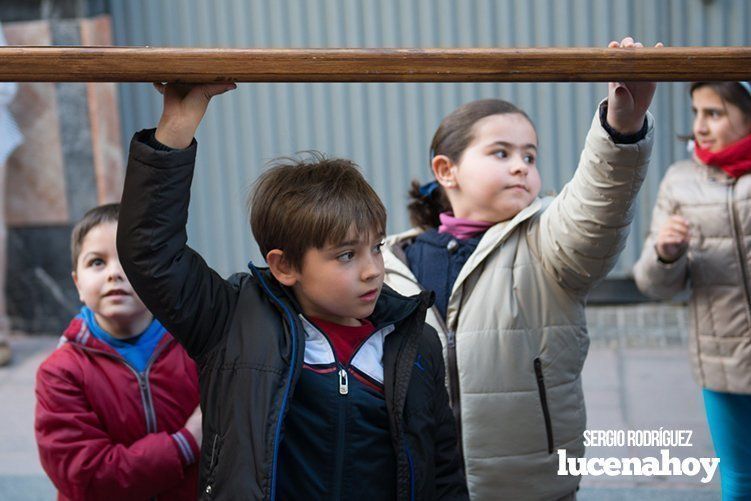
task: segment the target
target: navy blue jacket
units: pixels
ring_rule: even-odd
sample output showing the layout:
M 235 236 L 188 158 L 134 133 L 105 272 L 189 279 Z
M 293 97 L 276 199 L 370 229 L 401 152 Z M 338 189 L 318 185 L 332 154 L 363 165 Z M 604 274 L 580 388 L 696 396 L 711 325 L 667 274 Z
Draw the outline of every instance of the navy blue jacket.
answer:
M 202 258 L 186 245 L 187 236 L 185 228 L 197 143 L 183 150 L 159 151 L 145 143 L 153 132 L 141 131 L 132 141 L 118 228 L 118 253 L 126 274 L 144 303 L 184 346 L 199 365 L 203 419 L 203 435 L 200 480 L 202 499 L 275 499 L 280 496 L 280 452 L 291 401 L 297 391 L 306 391 L 300 383 L 306 350 L 306 340 L 299 308 L 290 292 L 264 270 L 237 274 L 226 280 L 210 269 Z M 444 368 L 440 342 L 434 330 L 425 324 L 425 313 L 433 298 L 428 292 L 408 299 L 385 287 L 369 320 L 379 329 L 394 327 L 383 343 L 383 385 L 394 470 L 382 474 L 394 479 L 393 499 L 467 499 L 467 490 L 460 467 L 454 422 L 444 384 Z M 332 494 L 332 498 L 368 496 L 354 484 Z M 331 462 L 337 452 L 333 441 L 330 455 L 317 460 Z
M 447 233 L 439 233 L 436 228 L 432 228 L 422 233 L 409 245 L 404 249 L 408 262 L 408 266 L 424 289 L 434 291 L 436 295 L 435 304 L 443 319 L 446 319 L 448 301 L 454 284 L 462 268 L 476 248 L 480 241 L 483 234 L 464 240 L 460 240 Z

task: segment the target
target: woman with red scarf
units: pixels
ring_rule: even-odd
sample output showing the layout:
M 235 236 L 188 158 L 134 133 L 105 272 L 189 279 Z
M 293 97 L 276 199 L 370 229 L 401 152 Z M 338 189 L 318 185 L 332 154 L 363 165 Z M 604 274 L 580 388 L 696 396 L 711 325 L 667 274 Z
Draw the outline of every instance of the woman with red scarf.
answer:
M 747 82 L 696 82 L 690 86 L 693 113 L 693 159 L 678 162 L 669 168 L 661 184 L 649 234 L 640 259 L 634 269 L 636 282 L 642 292 L 654 297 L 667 299 L 688 287 L 691 291 L 690 316 L 692 335 L 689 343 L 695 377 L 702 387 L 708 423 L 721 468 L 723 500 L 751 499 L 751 392 L 751 84 Z

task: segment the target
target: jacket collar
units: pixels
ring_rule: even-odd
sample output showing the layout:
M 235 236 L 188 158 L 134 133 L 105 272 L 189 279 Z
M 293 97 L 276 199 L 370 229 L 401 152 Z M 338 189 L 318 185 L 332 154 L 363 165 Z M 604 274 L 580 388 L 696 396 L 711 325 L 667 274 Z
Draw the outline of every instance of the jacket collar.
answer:
M 452 294 L 461 287 L 463 282 L 485 259 L 488 255 L 501 245 L 516 228 L 539 212 L 546 208 L 552 200 L 551 198 L 542 199 L 536 198 L 531 204 L 518 213 L 515 217 L 508 221 L 498 223 L 487 230 L 477 247 L 462 268 L 459 274 L 452 290 Z
M 463 267 L 456 281 L 452 292 L 458 289 L 469 274 L 495 249 L 502 244 L 519 225 L 547 207 L 553 199 L 547 196 L 545 199 L 536 198 L 531 204 L 521 211 L 511 220 L 498 223 L 487 230 L 467 262 Z M 384 262 L 387 272 L 400 274 L 416 283 L 416 279 L 407 264 L 406 256 L 403 249 L 424 231 L 419 228 L 413 228 L 404 232 L 388 237 L 385 242 L 386 246 L 390 252 L 384 253 Z
M 87 349 L 101 351 L 116 357 L 121 358 L 123 357 L 113 348 L 93 335 L 84 321 L 80 316 L 76 316 L 71 321 L 61 336 L 59 346 L 68 343 Z M 165 332 L 165 334 L 157 345 L 155 351 L 161 349 L 162 346 L 174 340 L 169 332 Z
M 551 196 L 543 199 L 537 198 L 528 206 L 518 213 L 515 217 L 508 221 L 498 223 L 487 230 L 480 241 L 477 247 L 462 268 L 452 289 L 449 302 L 446 323 L 450 329 L 455 323 L 458 306 L 461 302 L 461 296 L 455 292 L 460 291 L 464 282 L 483 261 L 511 235 L 514 230 L 526 221 L 547 208 L 553 199 Z M 404 247 L 424 231 L 416 227 L 405 232 L 386 238 L 386 246 L 389 251 L 384 253 L 384 262 L 387 272 L 401 275 L 419 286 L 414 274 L 408 267 Z
M 735 184 L 738 178 L 732 177 L 723 170 L 719 168 L 703 164 L 696 158 L 692 158 L 691 161 L 698 170 L 701 178 L 717 183 L 728 185 Z
M 285 286 L 276 280 L 268 267 L 257 267 L 250 261 L 248 265 L 252 275 L 258 280 L 263 282 L 268 289 L 261 287 L 262 292 L 266 295 L 274 295 L 278 299 L 283 299 L 298 313 L 302 311 L 299 303 L 290 288 Z

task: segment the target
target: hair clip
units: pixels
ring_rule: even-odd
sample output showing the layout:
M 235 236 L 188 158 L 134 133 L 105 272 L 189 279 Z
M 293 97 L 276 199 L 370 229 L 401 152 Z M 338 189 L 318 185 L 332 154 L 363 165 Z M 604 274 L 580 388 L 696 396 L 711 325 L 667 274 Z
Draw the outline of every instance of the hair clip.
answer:
M 419 192 L 421 196 L 427 198 L 431 197 L 434 192 L 439 186 L 437 181 L 434 180 L 425 184 L 419 187 Z
M 745 81 L 739 81 L 738 83 L 744 88 L 749 95 L 750 97 L 751 95 L 751 82 Z

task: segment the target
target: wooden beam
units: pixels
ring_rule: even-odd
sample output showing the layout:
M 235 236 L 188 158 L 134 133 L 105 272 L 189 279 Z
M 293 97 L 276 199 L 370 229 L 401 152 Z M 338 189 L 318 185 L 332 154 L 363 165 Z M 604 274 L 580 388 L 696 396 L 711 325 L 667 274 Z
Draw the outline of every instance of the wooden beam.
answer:
M 0 48 L 0 81 L 37 82 L 393 82 L 569 82 L 625 80 L 642 81 L 751 80 L 751 47 L 685 47 L 629 49 L 580 48 L 493 49 L 216 49 L 128 47 L 31 47 L 9 46 Z

